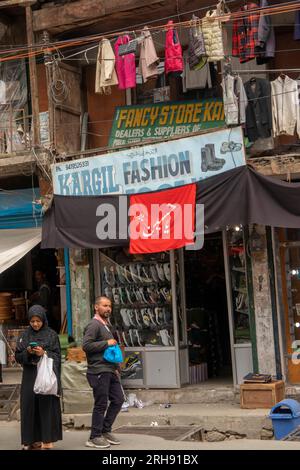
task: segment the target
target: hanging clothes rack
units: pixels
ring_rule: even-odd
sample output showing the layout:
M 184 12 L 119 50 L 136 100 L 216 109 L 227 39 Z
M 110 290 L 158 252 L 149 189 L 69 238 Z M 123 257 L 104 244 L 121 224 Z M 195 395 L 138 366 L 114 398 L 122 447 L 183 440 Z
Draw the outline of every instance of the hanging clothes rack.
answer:
M 263 73 L 261 74 L 270 73 L 274 73 L 293 72 L 300 72 L 300 68 L 295 68 L 293 69 L 276 69 L 254 70 L 251 69 L 247 70 L 231 70 L 231 72 L 229 73 L 236 74 L 256 74 Z M 223 71 L 218 74 L 224 75 L 228 73 L 228 71 Z

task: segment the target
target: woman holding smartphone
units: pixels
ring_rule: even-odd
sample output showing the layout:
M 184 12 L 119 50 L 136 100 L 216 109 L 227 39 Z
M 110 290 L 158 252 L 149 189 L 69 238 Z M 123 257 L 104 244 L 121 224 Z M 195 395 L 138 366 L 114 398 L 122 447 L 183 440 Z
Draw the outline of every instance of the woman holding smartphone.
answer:
M 53 449 L 53 443 L 62 439 L 62 426 L 60 400 L 59 396 L 35 394 L 33 390 L 37 372 L 37 365 L 41 357 L 46 353 L 49 357 L 53 359 L 53 368 L 57 378 L 58 384 L 58 395 L 61 389 L 60 380 L 60 374 L 61 356 L 59 338 L 55 331 L 48 327 L 45 309 L 39 305 L 35 305 L 30 308 L 28 313 L 29 321 L 29 326 L 18 340 L 15 355 L 17 362 L 23 365 L 23 371 L 21 389 L 21 436 L 22 448 L 26 450 L 45 449 Z

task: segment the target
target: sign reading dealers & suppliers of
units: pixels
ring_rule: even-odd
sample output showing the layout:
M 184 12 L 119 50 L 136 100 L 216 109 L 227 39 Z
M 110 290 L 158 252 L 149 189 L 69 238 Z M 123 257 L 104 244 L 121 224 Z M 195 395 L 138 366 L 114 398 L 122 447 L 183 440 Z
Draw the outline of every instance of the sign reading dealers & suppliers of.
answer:
M 242 130 L 240 127 L 236 127 L 166 142 L 159 143 L 77 160 L 52 165 L 54 193 L 58 195 L 77 195 L 82 196 L 112 194 L 127 194 L 157 191 L 162 189 L 180 186 L 199 181 L 237 167 L 245 165 L 245 155 Z
M 222 100 L 210 99 L 205 100 L 182 102 L 161 103 L 146 105 L 138 105 L 119 107 L 116 108 L 115 114 L 109 141 L 109 146 L 114 147 L 122 145 L 137 143 L 147 140 L 159 140 L 176 136 L 182 136 L 203 130 L 224 126 L 224 109 Z

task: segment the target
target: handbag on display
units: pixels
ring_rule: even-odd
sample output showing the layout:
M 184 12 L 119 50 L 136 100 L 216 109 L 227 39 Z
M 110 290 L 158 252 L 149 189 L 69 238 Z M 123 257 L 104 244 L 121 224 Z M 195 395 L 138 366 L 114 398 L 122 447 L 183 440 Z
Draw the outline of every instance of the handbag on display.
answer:
M 138 39 L 135 39 L 128 42 L 129 43 L 122 44 L 119 46 L 118 53 L 119 56 L 122 56 L 133 53 L 136 54 L 138 46 L 138 44 L 142 41 Z
M 123 361 L 123 356 L 122 351 L 119 345 L 115 344 L 117 345 L 110 346 L 106 348 L 104 352 L 103 357 L 107 362 L 116 363 L 122 363 Z

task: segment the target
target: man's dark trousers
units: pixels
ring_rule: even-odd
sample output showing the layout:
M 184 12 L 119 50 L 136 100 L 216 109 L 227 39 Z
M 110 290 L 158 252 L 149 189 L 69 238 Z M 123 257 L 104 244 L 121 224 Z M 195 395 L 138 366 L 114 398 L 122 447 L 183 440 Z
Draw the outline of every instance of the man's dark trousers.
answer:
M 94 407 L 92 417 L 92 425 L 90 439 L 94 439 L 95 437 L 99 437 L 104 433 L 111 432 L 112 425 L 121 409 L 124 400 L 124 396 L 119 377 L 115 372 L 105 372 L 98 374 L 92 374 L 88 373 L 87 376 L 88 381 L 93 390 L 94 402 Z M 111 401 L 107 410 L 108 400 Z

